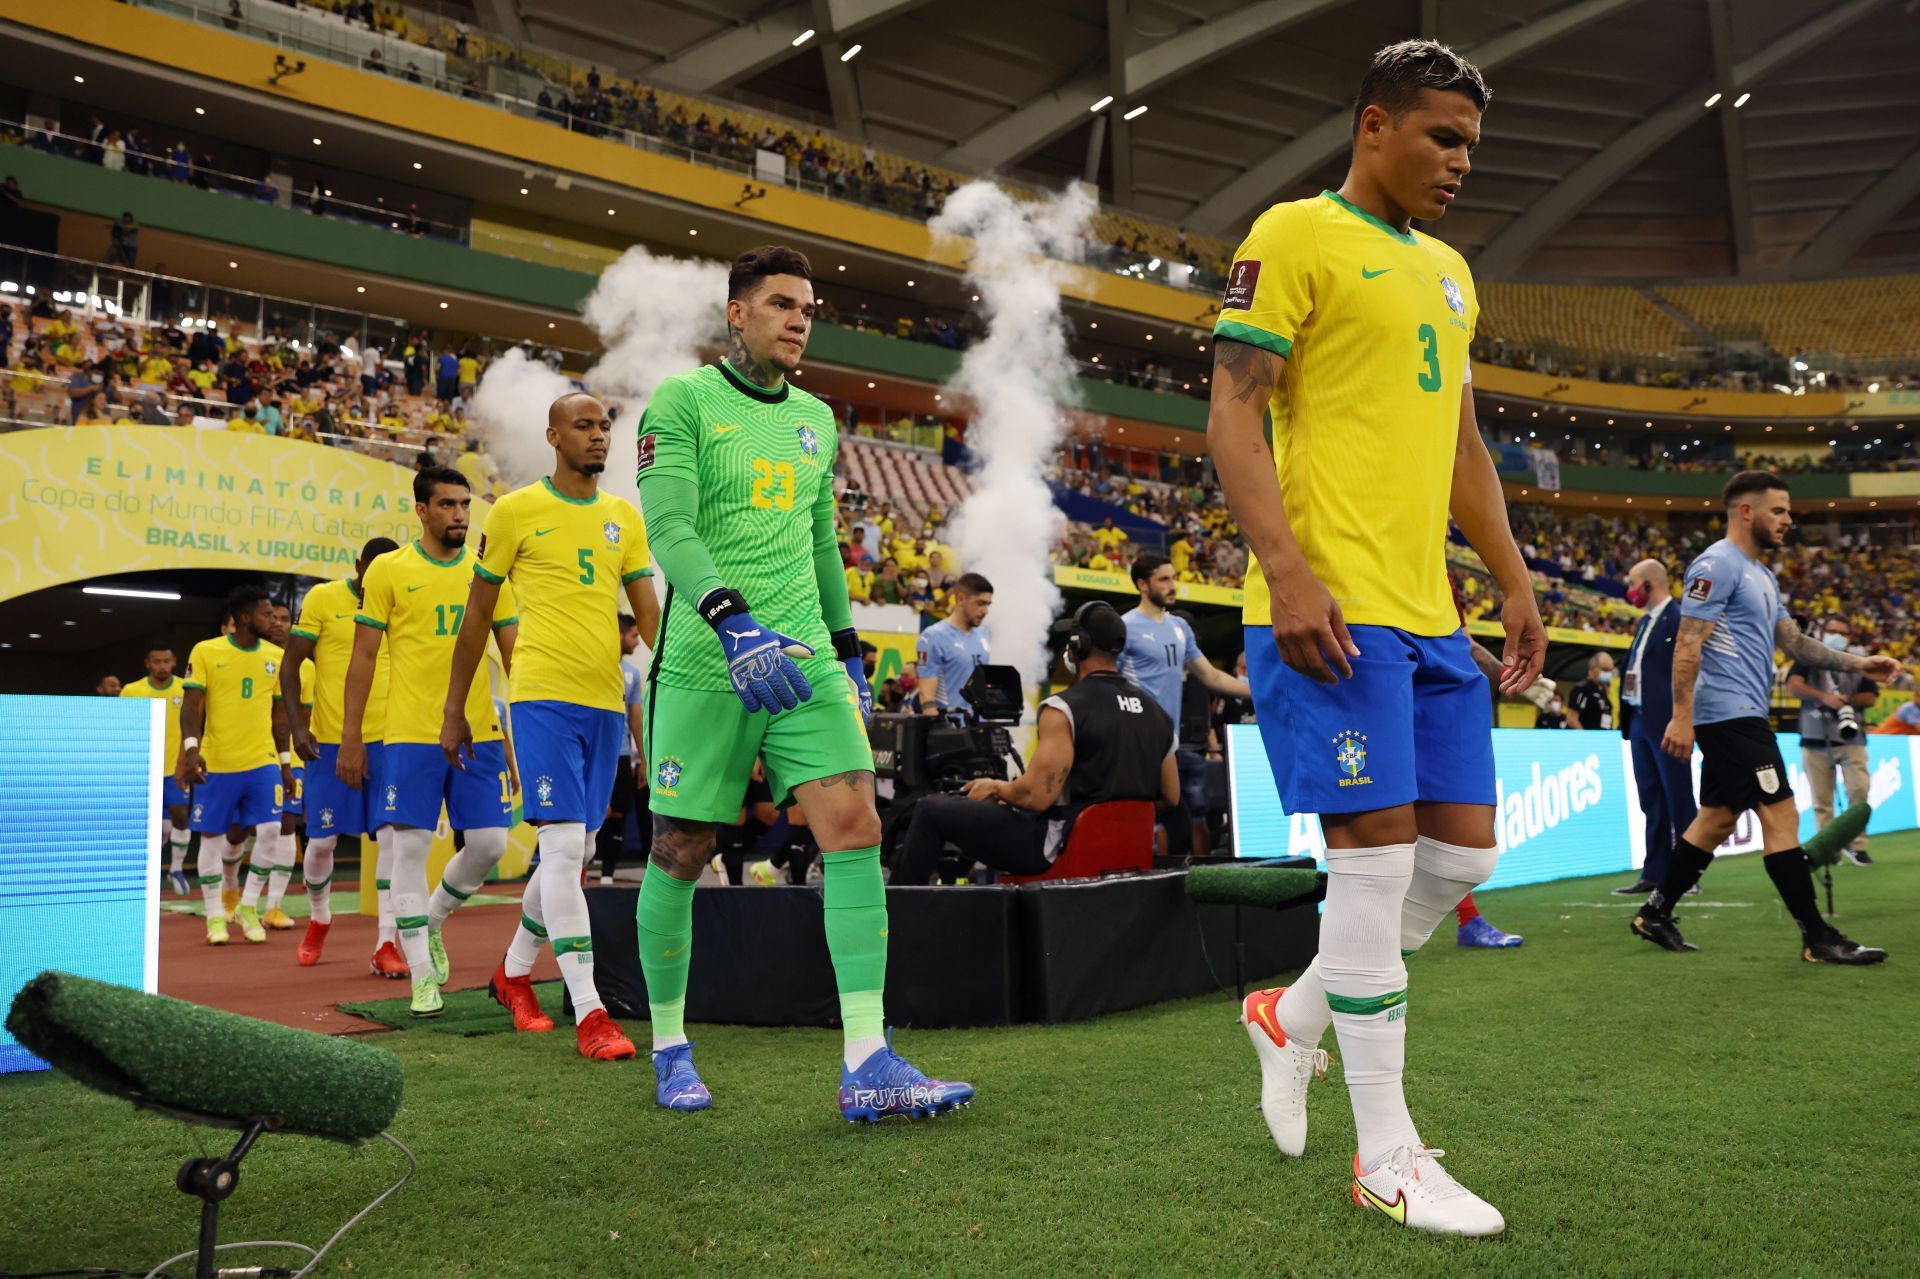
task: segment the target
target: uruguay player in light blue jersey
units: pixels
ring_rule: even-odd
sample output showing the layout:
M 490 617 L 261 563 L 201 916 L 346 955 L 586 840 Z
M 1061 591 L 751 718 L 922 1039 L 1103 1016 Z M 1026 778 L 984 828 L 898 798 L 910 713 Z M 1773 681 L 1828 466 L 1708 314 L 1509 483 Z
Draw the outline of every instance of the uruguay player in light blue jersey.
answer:
M 1672 919 L 1673 906 L 1695 885 L 1743 811 L 1754 810 L 1761 824 L 1766 870 L 1803 934 L 1802 959 L 1816 963 L 1873 964 L 1888 957 L 1883 949 L 1862 946 L 1842 936 L 1818 912 L 1809 862 L 1798 841 L 1799 818 L 1784 762 L 1768 720 L 1776 647 L 1806 666 L 1859 672 L 1874 680 L 1890 680 L 1901 672 L 1897 660 L 1885 655 L 1862 656 L 1834 650 L 1801 631 L 1786 610 L 1775 574 L 1760 560 L 1763 552 L 1780 548 L 1792 523 L 1787 482 L 1769 472 L 1747 471 L 1735 475 L 1724 488 L 1727 535 L 1694 559 L 1687 570 L 1673 664 L 1673 711 L 1661 742 L 1664 751 L 1689 760 L 1697 740 L 1703 756 L 1698 814 L 1677 843 L 1660 886 L 1630 923 L 1633 933 L 1672 952 L 1700 949 L 1683 938 Z
M 1144 553 L 1134 560 L 1130 573 L 1139 595 L 1138 605 L 1121 616 L 1127 630 L 1127 646 L 1118 663 L 1121 674 L 1148 692 L 1175 723 L 1177 742 L 1182 724 L 1183 685 L 1189 674 L 1213 694 L 1251 699 L 1249 682 L 1220 671 L 1201 653 L 1190 625 L 1168 611 L 1177 599 L 1176 572 L 1169 558 L 1155 553 Z M 1185 822 L 1168 822 L 1169 854 L 1210 853 L 1206 823 L 1205 758 L 1201 752 L 1184 748 L 1175 750 Z
M 916 655 L 917 696 L 922 714 L 934 715 L 958 712 L 971 716 L 973 708 L 961 692 L 976 668 L 990 661 L 990 633 L 984 625 L 992 604 L 993 586 L 979 573 L 968 573 L 955 580 L 951 615 L 920 633 Z

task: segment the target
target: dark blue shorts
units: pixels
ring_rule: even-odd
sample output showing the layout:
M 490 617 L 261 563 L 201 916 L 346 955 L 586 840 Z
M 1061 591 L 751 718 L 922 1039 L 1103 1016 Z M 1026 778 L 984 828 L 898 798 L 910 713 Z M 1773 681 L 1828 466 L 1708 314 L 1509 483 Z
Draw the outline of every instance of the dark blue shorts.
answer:
M 206 835 L 223 833 L 236 826 L 251 827 L 279 819 L 282 812 L 282 784 L 279 765 L 269 764 L 245 772 L 211 773 L 195 787 L 189 822 L 191 830 Z
M 342 835 L 362 836 L 371 833 L 365 821 L 367 794 L 377 794 L 381 787 L 385 756 L 382 742 L 366 743 L 367 776 L 361 789 L 352 789 L 338 779 L 337 768 L 338 744 L 318 743 L 318 757 L 307 770 L 305 803 L 308 839 Z
M 1474 664 L 1465 630 L 1439 638 L 1415 637 L 1397 629 L 1362 625 L 1348 628 L 1363 656 L 1352 660 L 1353 679 L 1322 685 L 1284 665 L 1268 627 L 1246 627 L 1245 649 L 1260 733 L 1284 809 L 1289 813 L 1339 814 L 1380 810 L 1419 801 L 1493 805 L 1496 797 L 1492 739 L 1492 706 L 1488 681 Z
M 167 774 L 162 779 L 162 803 L 165 808 L 186 807 L 190 801 L 190 792 L 181 786 L 172 774 Z
M 523 814 L 529 822 L 582 822 L 590 830 L 597 829 L 606 816 L 619 756 L 620 737 L 627 729 L 621 713 L 561 701 L 539 700 L 512 703 L 511 712 L 512 734 L 523 791 Z
M 384 779 L 374 807 L 374 824 L 437 829 L 443 802 L 451 828 L 460 831 L 509 827 L 511 805 L 505 748 L 500 740 L 475 743 L 475 758 L 464 761 L 464 771 L 448 764 L 438 744 L 392 743 L 385 744 Z

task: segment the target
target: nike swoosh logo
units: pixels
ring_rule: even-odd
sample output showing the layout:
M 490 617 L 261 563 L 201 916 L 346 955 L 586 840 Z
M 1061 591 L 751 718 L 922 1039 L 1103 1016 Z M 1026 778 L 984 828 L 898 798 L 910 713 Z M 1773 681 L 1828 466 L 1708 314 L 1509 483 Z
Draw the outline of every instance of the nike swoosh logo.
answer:
M 1270 1005 L 1262 1004 L 1257 1007 L 1256 1016 L 1263 1025 L 1276 1045 L 1284 1046 L 1286 1039 L 1284 1033 L 1280 1031 L 1273 1018 Z
M 1361 274 L 1364 279 L 1371 279 L 1376 278 L 1390 272 L 1393 268 L 1386 268 L 1376 271 L 1371 271 L 1363 266 Z
M 733 425 L 717 425 L 714 429 L 714 434 L 719 435 L 723 435 L 741 429 L 743 424 L 737 424 Z
M 1354 1184 L 1359 1193 L 1374 1207 L 1400 1224 L 1405 1225 L 1406 1209 L 1403 1191 L 1396 1191 L 1395 1200 L 1390 1203 L 1379 1197 L 1360 1181 L 1356 1180 Z
M 556 526 L 545 529 L 539 529 L 534 531 L 533 536 L 538 537 L 544 536 L 554 531 L 558 527 Z
M 420 589 L 423 589 L 423 585 L 412 585 L 407 588 L 409 594 L 416 592 Z
M 687 945 L 683 944 L 681 947 L 663 952 L 663 957 L 668 958 L 676 957 L 687 949 Z

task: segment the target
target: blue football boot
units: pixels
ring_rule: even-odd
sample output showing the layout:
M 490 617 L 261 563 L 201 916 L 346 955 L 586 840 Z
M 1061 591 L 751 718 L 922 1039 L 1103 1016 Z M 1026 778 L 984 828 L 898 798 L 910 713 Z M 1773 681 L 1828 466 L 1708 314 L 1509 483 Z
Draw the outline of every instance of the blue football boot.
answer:
M 1477 916 L 1458 928 L 1457 939 L 1459 946 L 1469 948 L 1485 948 L 1492 949 L 1517 948 L 1523 944 L 1524 936 L 1504 933 L 1481 916 Z
M 839 1099 L 840 1112 L 849 1122 L 862 1121 L 872 1123 L 888 1117 L 924 1118 L 969 1105 L 975 1094 L 969 1083 L 931 1080 L 892 1050 L 890 1030 L 886 1047 L 875 1051 L 856 1071 L 843 1068 Z
M 657 1102 L 660 1107 L 673 1111 L 690 1112 L 712 1108 L 712 1097 L 692 1061 L 692 1041 L 666 1049 L 653 1052 L 652 1057 L 657 1079 Z

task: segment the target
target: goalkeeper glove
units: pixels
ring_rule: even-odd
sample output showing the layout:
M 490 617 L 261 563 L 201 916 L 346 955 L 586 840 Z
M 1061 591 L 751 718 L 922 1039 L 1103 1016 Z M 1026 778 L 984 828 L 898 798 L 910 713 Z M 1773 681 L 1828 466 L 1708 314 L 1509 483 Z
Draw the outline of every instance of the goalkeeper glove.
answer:
M 872 690 L 865 673 L 857 629 L 850 628 L 832 633 L 831 637 L 836 658 L 844 665 L 856 694 L 863 724 L 869 724 L 873 715 L 874 701 Z
M 737 592 L 717 587 L 702 597 L 697 606 L 702 617 L 712 626 L 720 640 L 731 685 L 747 711 L 767 710 L 770 714 L 793 708 L 812 697 L 811 685 L 792 659 L 813 656 L 812 647 L 760 625 L 751 615 L 747 602 Z

